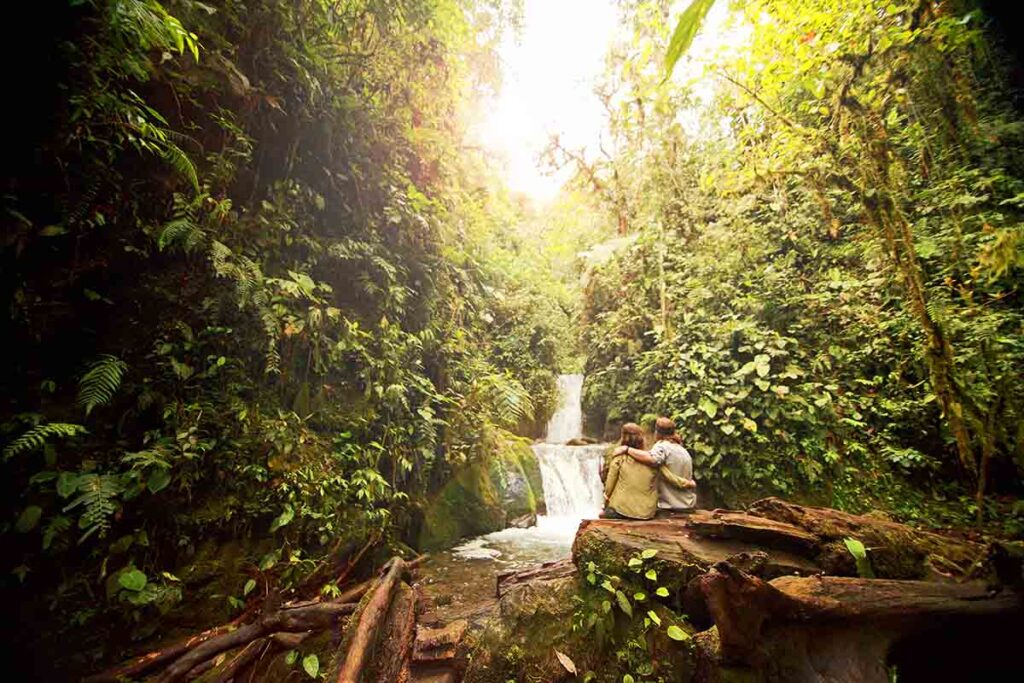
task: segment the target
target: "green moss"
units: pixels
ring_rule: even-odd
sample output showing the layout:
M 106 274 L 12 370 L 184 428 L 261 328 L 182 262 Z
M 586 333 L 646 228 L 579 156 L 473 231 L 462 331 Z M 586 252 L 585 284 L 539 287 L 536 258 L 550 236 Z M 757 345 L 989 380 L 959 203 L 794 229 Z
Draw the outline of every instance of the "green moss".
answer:
M 495 431 L 490 435 L 489 443 L 492 456 L 490 460 L 490 474 L 493 485 L 500 492 L 503 505 L 510 519 L 529 514 L 534 514 L 543 509 L 543 493 L 539 465 L 535 455 L 531 449 L 529 440 L 503 431 Z
M 503 595 L 495 614 L 482 631 L 469 636 L 470 663 L 463 680 L 469 683 L 505 683 L 509 681 L 543 681 L 570 680 L 555 654 L 556 650 L 570 657 L 580 674 L 593 671 L 595 683 L 619 683 L 625 673 L 632 671 L 636 680 L 646 680 L 637 670 L 656 661 L 660 680 L 691 681 L 694 666 L 693 649 L 689 644 L 672 641 L 664 632 L 669 623 L 679 623 L 675 615 L 666 608 L 652 603 L 638 610 L 632 621 L 616 611 L 614 618 L 614 627 L 600 636 L 594 629 L 584 625 L 586 610 L 584 605 L 595 602 L 599 605 L 604 596 L 600 589 L 589 588 L 575 577 L 562 578 L 525 584 Z M 646 629 L 643 625 L 644 614 L 649 609 L 657 609 L 663 620 L 663 627 Z
M 424 506 L 424 520 L 418 538 L 418 547 L 428 551 L 450 547 L 463 538 L 484 534 L 504 528 L 509 520 L 527 514 L 536 514 L 543 506 L 540 469 L 528 440 L 501 430 L 494 430 L 487 435 L 482 457 L 458 468 L 444 486 L 427 500 Z

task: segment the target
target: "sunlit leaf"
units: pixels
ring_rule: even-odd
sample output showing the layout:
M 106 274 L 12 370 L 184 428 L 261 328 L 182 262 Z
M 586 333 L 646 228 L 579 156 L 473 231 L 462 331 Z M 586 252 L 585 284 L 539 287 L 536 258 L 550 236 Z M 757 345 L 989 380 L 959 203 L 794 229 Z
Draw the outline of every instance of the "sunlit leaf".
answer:
M 690 636 L 682 629 L 674 624 L 668 627 L 666 632 L 669 638 L 678 641 L 690 640 Z
M 137 592 L 142 590 L 147 584 L 147 577 L 142 571 L 134 568 L 121 573 L 118 578 L 118 582 L 121 587 L 127 590 Z
M 554 650 L 554 654 L 562 666 L 571 674 L 576 675 L 577 671 L 575 664 L 572 659 L 557 650 Z
M 309 654 L 302 659 L 302 665 L 305 672 L 312 678 L 317 678 L 319 671 L 319 660 L 317 654 Z
M 684 53 L 688 50 L 697 34 L 706 16 L 716 0 L 693 0 L 680 16 L 667 50 L 665 58 L 665 78 L 670 78 L 677 63 Z

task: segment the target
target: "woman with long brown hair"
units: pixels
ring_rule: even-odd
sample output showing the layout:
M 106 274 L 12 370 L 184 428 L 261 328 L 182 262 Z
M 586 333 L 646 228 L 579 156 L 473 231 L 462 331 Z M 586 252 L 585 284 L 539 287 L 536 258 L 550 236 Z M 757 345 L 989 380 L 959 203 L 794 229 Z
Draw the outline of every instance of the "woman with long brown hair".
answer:
M 605 518 L 652 519 L 657 511 L 658 496 L 656 486 L 657 470 L 640 463 L 623 451 L 612 456 L 607 466 L 604 489 L 605 508 L 600 517 Z M 633 422 L 622 425 L 619 451 L 623 448 L 643 449 L 644 437 L 641 427 Z

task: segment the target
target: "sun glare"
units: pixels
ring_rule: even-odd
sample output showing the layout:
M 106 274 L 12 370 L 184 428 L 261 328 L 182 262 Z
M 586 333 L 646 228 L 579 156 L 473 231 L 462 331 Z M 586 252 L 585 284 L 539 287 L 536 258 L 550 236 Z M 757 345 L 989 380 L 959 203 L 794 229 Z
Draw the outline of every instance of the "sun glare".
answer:
M 510 188 L 541 202 L 553 198 L 566 179 L 563 175 L 547 175 L 537 160 L 552 134 L 559 134 L 567 145 L 595 147 L 603 124 L 601 106 L 592 90 L 603 68 L 605 52 L 617 29 L 618 16 L 613 0 L 527 0 L 524 4 L 524 24 L 520 35 L 508 37 L 500 48 L 503 84 L 499 96 L 485 107 L 486 115 L 479 128 L 480 141 L 502 159 Z
M 553 199 L 568 178 L 568 170 L 557 174 L 542 166 L 538 158 L 553 134 L 559 135 L 565 146 L 586 148 L 589 157 L 596 152 L 605 125 L 603 108 L 593 90 L 605 66 L 605 55 L 619 32 L 619 15 L 614 0 L 525 0 L 522 32 L 507 37 L 500 47 L 502 86 L 499 95 L 483 105 L 484 114 L 475 131 L 480 142 L 500 159 L 509 188 L 542 203 Z M 726 42 L 725 37 L 737 37 L 723 29 L 727 15 L 727 3 L 721 2 L 714 7 L 687 56 L 677 66 L 674 82 L 691 85 L 701 102 L 709 102 L 715 85 L 703 77 L 703 62 Z M 698 112 L 680 112 L 681 122 L 691 131 L 697 127 Z M 672 13 L 673 21 L 687 4 L 678 2 Z

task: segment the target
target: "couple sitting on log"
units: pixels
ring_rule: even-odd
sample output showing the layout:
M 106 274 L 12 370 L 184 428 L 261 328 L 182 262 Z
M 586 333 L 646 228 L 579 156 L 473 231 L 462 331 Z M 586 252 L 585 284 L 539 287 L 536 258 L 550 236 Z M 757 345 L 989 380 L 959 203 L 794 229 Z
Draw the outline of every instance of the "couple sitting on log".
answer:
M 650 451 L 644 450 L 644 434 L 642 428 L 633 422 L 622 425 L 620 445 L 611 453 L 610 460 L 602 469 L 605 507 L 600 517 L 614 519 L 652 519 L 659 509 L 667 511 L 691 511 L 696 505 L 696 484 L 693 479 L 691 456 L 681 444 L 674 421 L 666 417 L 659 417 L 655 423 L 656 442 Z

